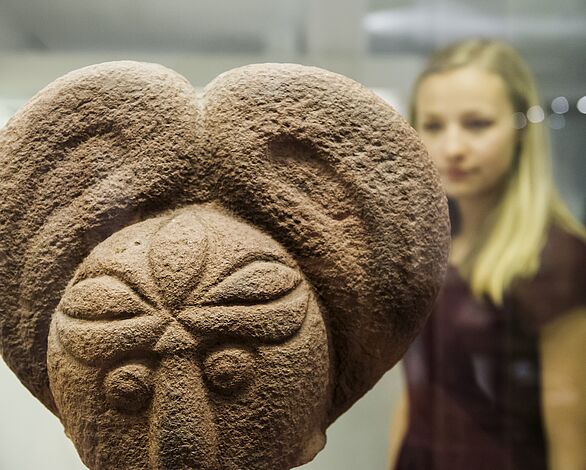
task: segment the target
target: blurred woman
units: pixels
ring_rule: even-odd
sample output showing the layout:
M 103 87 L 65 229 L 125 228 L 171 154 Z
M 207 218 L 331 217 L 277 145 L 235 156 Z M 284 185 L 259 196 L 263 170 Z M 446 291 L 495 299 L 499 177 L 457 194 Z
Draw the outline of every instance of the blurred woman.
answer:
M 395 420 L 391 445 L 392 467 L 400 470 L 437 469 L 564 469 L 586 469 L 586 232 L 565 207 L 555 189 L 550 170 L 548 145 L 542 123 L 526 123 L 524 117 L 530 107 L 540 103 L 528 66 L 512 48 L 500 42 L 485 40 L 465 40 L 436 53 L 416 82 L 411 105 L 411 119 L 439 170 L 450 201 L 453 230 L 450 264 L 443 289 L 429 321 L 404 358 L 408 391 Z

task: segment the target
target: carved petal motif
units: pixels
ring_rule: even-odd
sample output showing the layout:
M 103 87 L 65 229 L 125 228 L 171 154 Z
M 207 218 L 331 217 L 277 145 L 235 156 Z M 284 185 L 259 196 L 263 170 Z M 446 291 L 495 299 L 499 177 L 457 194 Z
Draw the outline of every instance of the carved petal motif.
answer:
M 238 270 L 223 280 L 217 285 L 211 288 L 203 298 L 202 305 L 208 305 L 250 304 L 271 301 L 281 297 L 295 288 L 301 281 L 300 275 L 292 269 L 280 263 L 257 261 L 249 264 Z
M 228 342 L 236 338 L 243 344 L 284 342 L 300 329 L 306 316 L 311 290 L 298 271 L 280 261 L 278 249 L 264 241 L 248 244 L 231 235 L 231 230 L 238 232 L 240 223 L 213 212 L 181 210 L 162 224 L 155 219 L 131 227 L 103 249 L 102 255 L 91 257 L 84 267 L 86 273 L 94 274 L 68 287 L 55 315 L 57 333 L 66 350 L 81 362 L 96 364 L 150 355 L 164 357 L 184 351 L 197 350 L 203 339 L 210 338 L 221 343 L 224 337 Z M 116 254 L 129 243 L 136 238 L 144 239 L 145 249 L 137 250 L 124 264 L 118 263 Z M 148 266 L 147 280 L 140 287 L 132 282 L 138 271 L 144 270 L 146 259 Z M 138 237 L 142 233 L 150 233 L 147 237 Z
M 208 247 L 205 228 L 201 224 L 196 216 L 187 211 L 172 219 L 156 233 L 151 243 L 148 255 L 151 274 L 158 286 L 160 295 L 167 306 L 178 307 L 188 293 L 201 278 L 201 274 L 206 265 Z
M 100 276 L 83 280 L 72 286 L 62 299 L 58 308 L 62 312 L 70 317 L 89 320 L 108 320 L 126 318 L 154 312 L 130 287 L 123 282 L 111 276 Z

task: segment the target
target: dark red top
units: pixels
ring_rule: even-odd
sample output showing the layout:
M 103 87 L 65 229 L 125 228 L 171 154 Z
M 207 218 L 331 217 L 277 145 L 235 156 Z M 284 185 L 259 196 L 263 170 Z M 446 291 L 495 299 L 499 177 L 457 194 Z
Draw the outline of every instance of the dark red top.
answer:
M 433 313 L 421 334 L 412 345 L 404 358 L 409 394 L 409 427 L 396 465 L 396 470 L 545 470 L 547 466 L 547 452 L 541 408 L 540 363 L 538 344 L 539 329 L 544 324 L 573 307 L 586 304 L 586 243 L 553 227 L 541 257 L 541 268 L 533 280 L 519 283 L 501 307 L 475 299 L 455 268 L 450 267 Z

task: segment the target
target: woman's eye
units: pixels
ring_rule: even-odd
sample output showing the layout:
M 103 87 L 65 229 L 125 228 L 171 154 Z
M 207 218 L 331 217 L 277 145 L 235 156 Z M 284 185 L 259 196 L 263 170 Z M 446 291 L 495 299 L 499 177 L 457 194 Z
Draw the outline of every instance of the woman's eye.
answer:
M 215 391 L 224 395 L 232 395 L 242 390 L 252 381 L 254 374 L 254 367 L 255 361 L 252 352 L 242 348 L 234 347 L 228 347 L 223 349 L 212 352 L 204 361 L 203 368 L 204 374 L 209 384 Z
M 481 130 L 490 127 L 494 122 L 493 120 L 489 119 L 473 119 L 466 121 L 464 124 L 465 127 L 472 130 Z
M 442 124 L 438 122 L 425 122 L 422 127 L 424 131 L 431 133 L 440 131 L 442 128 Z

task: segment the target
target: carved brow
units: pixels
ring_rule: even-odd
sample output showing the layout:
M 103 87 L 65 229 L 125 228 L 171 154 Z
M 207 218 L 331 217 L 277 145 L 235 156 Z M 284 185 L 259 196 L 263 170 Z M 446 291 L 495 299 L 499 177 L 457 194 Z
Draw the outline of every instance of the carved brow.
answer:
M 300 330 L 306 319 L 310 296 L 306 286 L 302 284 L 282 298 L 271 303 L 245 307 L 237 306 L 195 307 L 187 308 L 179 314 L 177 319 L 196 339 L 199 335 L 212 336 L 220 335 L 224 338 L 236 338 L 268 344 L 276 344 L 290 338 Z M 81 362 L 89 364 L 106 363 L 131 354 L 147 355 L 153 352 L 155 346 L 169 324 L 175 322 L 171 318 L 154 315 L 139 316 L 127 319 L 94 321 L 70 317 L 59 311 L 55 315 L 55 323 L 59 340 L 63 347 Z M 242 308 L 246 309 L 244 316 Z
M 175 318 L 194 336 L 205 335 L 233 337 L 265 343 L 278 343 L 293 336 L 302 326 L 306 317 L 311 290 L 302 280 L 301 274 L 295 269 L 284 264 L 281 257 L 269 254 L 265 256 L 253 253 L 243 257 L 231 266 L 207 292 L 212 292 L 214 288 L 221 288 L 208 300 L 215 301 L 185 308 Z M 144 311 L 130 317 L 107 319 L 70 317 L 64 312 L 56 312 L 56 324 L 60 340 L 66 349 L 77 358 L 86 362 L 108 361 L 127 353 L 148 353 L 155 345 L 167 324 L 174 321 L 164 308 L 149 296 L 140 282 L 127 273 L 115 268 L 101 266 L 82 271 L 75 279 L 70 288 L 83 281 L 101 277 L 109 277 L 120 283 L 146 307 Z M 257 262 L 261 287 L 266 277 L 266 289 L 252 289 L 248 298 L 245 286 L 249 275 L 255 275 L 255 270 L 246 271 L 247 266 L 254 266 Z M 244 292 L 244 302 L 238 302 L 239 295 Z M 226 292 L 222 292 L 222 283 L 227 281 Z M 271 285 L 271 278 L 275 279 L 275 286 Z M 154 315 L 146 314 L 150 309 Z M 240 279 L 237 273 L 243 271 Z M 236 277 L 230 283 L 230 276 Z
M 54 319 L 60 344 L 77 359 L 88 364 L 108 362 L 129 354 L 135 353 L 146 354 L 150 353 L 170 320 L 155 316 L 140 316 L 132 318 L 112 321 L 95 321 L 73 318 L 57 311 Z

